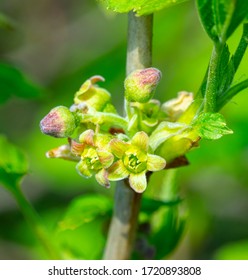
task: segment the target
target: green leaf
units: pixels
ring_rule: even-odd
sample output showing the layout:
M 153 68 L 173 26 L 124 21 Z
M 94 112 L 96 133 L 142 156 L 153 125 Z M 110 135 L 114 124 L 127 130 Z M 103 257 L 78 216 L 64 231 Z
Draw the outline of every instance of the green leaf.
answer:
M 6 138 L 2 135 L 0 135 L 0 181 L 6 188 L 10 189 L 15 187 L 18 181 L 19 180 L 27 173 L 28 169 L 28 165 L 27 160 L 24 154 L 19 148 L 8 142 Z
M 6 101 L 12 96 L 17 96 L 23 98 L 33 98 L 38 97 L 40 96 L 40 92 L 38 88 L 29 81 L 27 79 L 20 71 L 15 68 L 11 66 L 6 64 L 0 63 L 0 79 L 1 89 L 0 100 L 0 104 L 5 102 Z
M 151 214 L 152 213 L 158 210 L 160 207 L 165 206 L 173 206 L 178 204 L 182 202 L 182 199 L 178 198 L 177 199 L 164 201 L 163 200 L 153 199 L 146 197 L 145 196 L 142 200 L 141 209 L 143 212 Z
M 248 2 L 243 0 L 237 0 L 235 1 L 233 0 L 231 1 L 234 8 L 229 8 L 230 11 L 232 9 L 233 12 L 231 20 L 230 19 L 229 24 L 226 31 L 226 37 L 229 38 L 239 25 L 242 21 L 248 17 Z M 225 0 L 221 0 L 223 1 Z
M 227 44 L 225 44 L 220 54 L 219 61 L 216 71 L 217 77 L 216 76 L 217 86 L 217 100 L 223 96 L 230 87 L 232 83 L 235 73 L 235 69 L 234 64 L 233 57 L 230 58 L 230 53 Z
M 185 226 L 186 220 L 186 216 L 181 214 L 177 205 L 172 207 L 162 207 L 157 211 L 154 214 L 151 218 L 151 238 L 149 239 L 150 243 L 156 247 L 156 252 L 155 259 L 161 259 L 171 253 L 177 245 L 183 234 Z
M 216 28 L 215 23 L 215 21 L 213 9 L 213 0 L 196 0 L 198 11 L 202 24 L 206 32 L 210 38 L 214 41 L 218 41 L 218 37 Z
M 155 204 L 157 207 L 160 204 L 156 211 L 152 212 L 149 218 L 150 227 L 151 231 L 148 237 L 149 244 L 155 246 L 155 259 L 159 259 L 163 258 L 170 253 L 177 245 L 184 231 L 186 220 L 186 214 L 181 208 L 183 201 L 178 197 L 179 193 L 179 186 L 177 180 L 177 169 L 172 169 L 170 170 L 165 170 L 152 174 L 147 191 L 143 199 L 147 199 L 147 195 L 153 198 L 151 199 L 156 201 Z M 178 202 L 173 204 L 168 204 L 168 202 L 174 202 Z
M 63 219 L 59 223 L 59 229 L 63 231 L 68 229 L 73 230 L 77 229 L 77 228 L 86 223 L 88 223 L 100 216 L 105 215 L 111 211 L 112 205 L 111 201 L 108 197 L 101 195 L 91 194 L 93 195 L 86 195 L 78 197 L 72 201 L 67 210 Z
M 99 217 L 89 223 L 85 223 L 74 230 L 69 229 L 57 232 L 56 236 L 61 252 L 63 253 L 64 259 L 85 259 L 89 260 L 100 259 L 103 253 L 103 250 L 106 243 L 106 239 L 104 229 L 105 224 L 107 221 L 105 217 Z
M 201 21 L 205 30 L 211 39 L 215 42 L 219 42 L 223 44 L 232 34 L 243 20 L 245 19 L 248 14 L 248 2 L 243 0 L 196 0 L 197 6 Z
M 221 138 L 224 135 L 233 133 L 233 131 L 229 129 L 226 125 L 226 123 L 224 117 L 219 113 L 212 113 L 208 112 L 206 113 L 202 113 L 194 124 L 195 128 L 198 132 L 200 137 L 206 139 L 213 140 Z
M 146 15 L 150 14 L 167 7 L 187 1 L 188 0 L 153 0 L 149 1 L 145 0 L 98 0 L 99 2 L 103 4 L 106 8 L 115 12 L 124 13 L 128 13 L 129 11 L 133 11 L 137 13 L 137 15 L 141 16 L 142 15 Z

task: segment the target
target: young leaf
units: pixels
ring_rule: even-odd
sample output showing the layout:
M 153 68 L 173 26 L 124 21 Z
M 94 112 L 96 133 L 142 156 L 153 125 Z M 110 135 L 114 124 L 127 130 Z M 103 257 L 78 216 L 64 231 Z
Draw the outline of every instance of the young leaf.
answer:
M 28 169 L 28 164 L 26 158 L 24 154 L 19 148 L 8 142 L 6 138 L 5 137 L 0 135 L 0 183 L 1 183 L 7 188 L 13 188 L 15 187 L 18 180 L 27 173 Z
M 224 117 L 219 113 L 212 113 L 208 112 L 206 113 L 202 113 L 198 118 L 194 125 L 199 134 L 200 137 L 206 139 L 213 140 L 221 138 L 224 135 L 233 133 L 233 131 L 229 129 L 226 125 L 226 123 Z
M 112 205 L 111 201 L 108 197 L 101 195 L 95 195 L 91 194 L 93 195 L 81 196 L 72 201 L 67 210 L 63 219 L 59 222 L 59 226 L 60 230 L 65 230 L 69 229 L 72 230 L 76 229 L 82 225 L 86 223 L 90 222 L 100 216 L 104 215 L 111 210 Z
M 218 40 L 218 37 L 217 33 L 216 26 L 213 9 L 213 1 L 215 0 L 196 0 L 198 12 L 203 26 L 206 32 L 211 39 L 215 42 L 219 41 Z
M 219 42 L 223 44 L 232 34 L 239 25 L 246 17 L 248 13 L 248 2 L 241 0 L 197 0 L 197 6 L 200 17 L 204 28 L 207 33 L 211 39 L 215 42 Z
M 5 102 L 6 101 L 13 95 L 23 98 L 33 98 L 38 97 L 40 96 L 40 92 L 38 88 L 25 78 L 21 72 L 15 68 L 11 66 L 6 64 L 0 63 L 0 82 L 1 86 L 0 99 L 0 104 Z
M 147 15 L 167 7 L 187 1 L 188 0 L 152 0 L 150 1 L 144 0 L 97 0 L 101 3 L 108 9 L 114 11 L 114 12 L 125 13 L 132 11 L 136 12 L 139 16 L 143 15 Z

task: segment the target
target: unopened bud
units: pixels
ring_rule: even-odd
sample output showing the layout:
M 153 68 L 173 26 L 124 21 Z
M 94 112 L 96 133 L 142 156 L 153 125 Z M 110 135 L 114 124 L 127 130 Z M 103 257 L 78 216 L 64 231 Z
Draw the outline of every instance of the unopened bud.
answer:
M 159 82 L 161 77 L 161 73 L 158 69 L 154 68 L 145 68 L 147 69 L 142 69 L 136 70 L 129 75 L 125 80 L 124 84 L 125 90 L 125 96 L 128 101 L 133 102 L 147 103 L 153 96 L 156 88 Z
M 58 106 L 53 109 L 41 120 L 40 125 L 41 131 L 45 134 L 58 138 L 62 138 L 71 136 L 73 133 L 76 127 L 76 119 L 74 115 L 67 107 L 63 106 Z

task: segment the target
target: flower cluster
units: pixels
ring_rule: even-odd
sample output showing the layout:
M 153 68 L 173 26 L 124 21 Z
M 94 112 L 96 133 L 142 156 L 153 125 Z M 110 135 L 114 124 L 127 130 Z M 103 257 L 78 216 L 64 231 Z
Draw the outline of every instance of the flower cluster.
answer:
M 76 93 L 74 97 L 74 102 L 70 108 L 59 106 L 52 109 L 40 122 L 41 131 L 45 134 L 55 137 L 68 138 L 68 143 L 46 153 L 48 158 L 61 158 L 77 162 L 76 168 L 79 174 L 87 178 L 94 176 L 98 183 L 106 187 L 110 187 L 110 181 L 128 179 L 130 187 L 141 194 L 147 187 L 147 174 L 161 170 L 167 166 L 185 164 L 184 156 L 191 148 L 196 146 L 200 138 L 215 139 L 217 129 L 219 137 L 231 132 L 226 126 L 223 117 L 219 114 L 206 115 L 199 110 L 200 106 L 195 106 L 200 102 L 194 102 L 192 94 L 184 91 L 179 93 L 177 98 L 168 101 L 161 105 L 160 101 L 152 98 L 161 77 L 160 71 L 155 68 L 145 68 L 147 69 L 136 70 L 127 77 L 124 83 L 125 95 L 125 106 L 126 116 L 119 115 L 111 101 L 111 95 L 107 90 L 98 86 L 97 82 L 103 82 L 104 78 L 100 76 L 93 76 L 84 83 Z

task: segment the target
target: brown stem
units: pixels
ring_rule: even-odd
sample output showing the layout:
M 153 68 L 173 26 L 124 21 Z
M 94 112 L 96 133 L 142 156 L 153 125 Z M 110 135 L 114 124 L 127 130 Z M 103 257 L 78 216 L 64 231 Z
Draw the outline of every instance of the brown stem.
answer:
M 129 259 L 132 251 L 137 225 L 137 221 L 140 205 L 141 195 L 133 191 L 128 184 L 123 181 L 119 181 L 116 188 L 115 198 L 114 213 L 111 223 L 105 252 L 104 259 L 119 260 L 125 260 Z
M 104 254 L 103 259 L 120 260 L 130 259 L 136 234 L 138 217 L 141 199 L 141 195 L 133 191 L 130 187 L 127 181 L 122 181 L 117 184 L 115 198 L 114 212 L 109 231 L 108 238 Z M 152 62 L 152 29 L 153 15 L 138 17 L 131 11 L 128 18 L 128 41 L 127 52 L 126 71 L 127 75 L 134 70 L 150 67 Z

